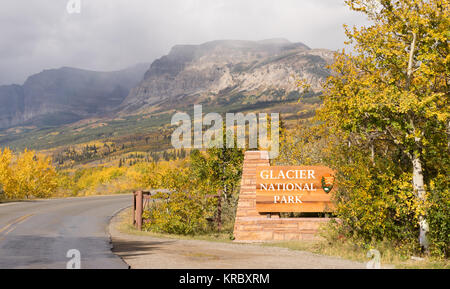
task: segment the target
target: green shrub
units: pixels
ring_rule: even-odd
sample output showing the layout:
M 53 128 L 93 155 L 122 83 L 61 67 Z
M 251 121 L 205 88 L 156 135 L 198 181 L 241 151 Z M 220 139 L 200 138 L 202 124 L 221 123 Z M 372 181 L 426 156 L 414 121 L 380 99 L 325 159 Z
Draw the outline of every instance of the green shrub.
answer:
M 166 193 L 158 193 L 152 197 L 155 201 L 151 207 L 144 211 L 143 217 L 145 220 L 143 227 L 144 230 L 162 233 L 167 233 L 189 235 L 205 232 L 207 228 L 207 217 L 209 212 L 208 201 L 202 196 L 198 194 L 190 194 L 175 192 L 170 194 Z
M 429 207 L 427 213 L 429 228 L 428 236 L 430 243 L 430 252 L 434 255 L 447 258 L 449 257 L 450 249 L 450 192 L 448 184 L 448 178 L 440 178 L 445 181 L 433 185 L 428 196 Z

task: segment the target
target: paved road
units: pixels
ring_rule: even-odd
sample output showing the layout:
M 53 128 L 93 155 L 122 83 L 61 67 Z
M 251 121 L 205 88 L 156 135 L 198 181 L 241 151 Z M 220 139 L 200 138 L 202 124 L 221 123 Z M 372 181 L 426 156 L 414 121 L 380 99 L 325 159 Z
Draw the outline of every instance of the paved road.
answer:
M 81 268 L 85 269 L 94 268 L 129 268 L 122 260 L 111 252 L 110 238 L 108 231 L 108 224 L 112 215 L 119 210 L 130 205 L 132 200 L 130 195 L 117 195 L 113 196 L 106 196 L 45 200 L 4 204 L 0 204 L 0 268 L 59 268 L 64 269 L 70 258 L 65 257 L 69 249 L 78 249 L 81 254 Z

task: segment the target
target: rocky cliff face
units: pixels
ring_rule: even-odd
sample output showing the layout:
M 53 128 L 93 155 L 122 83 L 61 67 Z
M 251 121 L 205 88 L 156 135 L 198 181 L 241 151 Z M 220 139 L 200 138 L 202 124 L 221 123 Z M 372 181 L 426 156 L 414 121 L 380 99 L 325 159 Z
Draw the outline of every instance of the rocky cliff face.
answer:
M 182 45 L 173 47 L 169 54 L 153 62 L 150 68 L 146 73 L 143 81 L 131 91 L 122 104 L 121 109 L 125 112 L 140 111 L 156 107 L 174 108 L 195 102 L 224 104 L 233 101 L 268 101 L 278 97 L 286 97 L 297 91 L 297 80 L 306 79 L 311 85 L 312 91 L 319 91 L 321 82 L 329 75 L 325 67 L 332 59 L 332 52 L 324 49 L 311 49 L 301 43 L 294 43 L 281 39 L 262 41 L 214 41 L 199 45 Z
M 118 107 L 129 93 L 130 89 L 137 85 L 148 68 L 145 63 L 128 69 L 112 72 L 97 72 L 65 67 L 58 69 L 46 70 L 28 78 L 22 86 L 16 85 L 0 86 L 0 129 L 24 124 L 41 125 L 56 125 L 68 123 L 84 118 L 104 114 Z
M 25 102 L 24 92 L 22 86 L 16 85 L 9 85 L 7 86 L 0 86 L 0 128 L 13 126 L 22 123 L 24 118 L 23 117 L 25 109 L 24 100 Z
M 158 59 L 149 66 L 144 64 L 117 72 L 97 72 L 65 67 L 58 69 L 46 70 L 30 77 L 22 86 L 16 85 L 0 86 L 0 129 L 20 125 L 30 125 L 40 127 L 50 125 L 60 125 L 77 121 L 81 119 L 109 114 L 133 114 L 158 110 L 185 108 L 195 103 L 200 103 L 213 106 L 225 106 L 231 104 L 243 105 L 298 98 L 297 80 L 306 79 L 313 91 L 318 92 L 321 88 L 321 82 L 325 80 L 329 73 L 325 67 L 332 59 L 332 52 L 324 49 L 312 49 L 301 43 L 292 43 L 282 38 L 262 41 L 213 41 L 198 45 L 178 45 L 172 48 L 169 54 Z

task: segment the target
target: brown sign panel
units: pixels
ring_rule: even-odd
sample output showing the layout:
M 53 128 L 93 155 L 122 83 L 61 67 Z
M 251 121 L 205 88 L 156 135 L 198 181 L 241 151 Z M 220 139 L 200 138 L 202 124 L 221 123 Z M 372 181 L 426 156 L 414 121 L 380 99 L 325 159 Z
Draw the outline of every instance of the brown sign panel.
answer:
M 331 199 L 331 195 L 336 189 L 334 173 L 330 168 L 322 166 L 262 166 L 256 168 L 256 208 L 258 212 L 331 212 L 334 208 Z

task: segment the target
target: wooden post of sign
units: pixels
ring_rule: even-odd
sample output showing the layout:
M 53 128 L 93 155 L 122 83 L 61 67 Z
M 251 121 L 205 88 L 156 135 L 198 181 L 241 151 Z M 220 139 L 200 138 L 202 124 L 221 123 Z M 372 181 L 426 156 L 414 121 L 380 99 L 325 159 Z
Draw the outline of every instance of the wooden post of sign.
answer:
M 268 151 L 246 151 L 244 159 L 241 186 L 234 227 L 234 235 L 235 241 L 242 242 L 269 241 L 298 240 L 309 240 L 316 239 L 319 226 L 329 221 L 329 218 L 280 218 L 280 214 L 271 209 L 264 212 L 258 212 L 257 207 L 257 185 L 257 171 L 265 167 L 270 168 Z
M 138 230 L 142 230 L 142 224 L 143 204 L 143 192 L 141 191 L 137 191 L 134 195 L 134 199 L 135 217 L 134 215 L 135 221 L 135 226 Z

